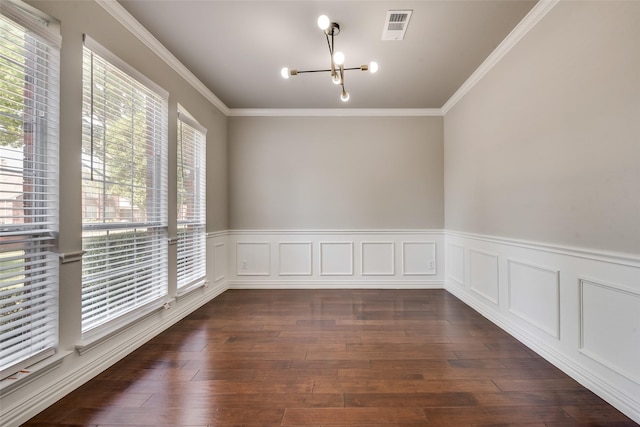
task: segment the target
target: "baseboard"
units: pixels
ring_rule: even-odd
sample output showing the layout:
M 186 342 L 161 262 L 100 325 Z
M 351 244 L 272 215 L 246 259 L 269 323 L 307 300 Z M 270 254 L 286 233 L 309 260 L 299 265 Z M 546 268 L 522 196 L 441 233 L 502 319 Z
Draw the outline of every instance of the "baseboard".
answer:
M 427 281 L 358 281 L 354 280 L 342 281 L 289 281 L 243 280 L 228 281 L 228 289 L 444 289 L 444 282 L 439 280 Z

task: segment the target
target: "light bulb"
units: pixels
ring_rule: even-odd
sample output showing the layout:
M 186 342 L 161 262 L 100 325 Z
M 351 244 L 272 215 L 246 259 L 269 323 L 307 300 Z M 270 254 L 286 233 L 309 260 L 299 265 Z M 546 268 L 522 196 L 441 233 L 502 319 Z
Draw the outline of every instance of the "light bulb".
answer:
M 325 15 L 321 15 L 318 19 L 317 22 L 318 26 L 321 30 L 325 30 L 329 28 L 330 22 L 330 21 L 329 17 Z
M 343 102 L 347 102 L 348 101 L 350 97 L 349 93 L 343 90 L 340 96 L 340 98 Z
M 340 75 L 336 72 L 332 78 L 332 82 L 337 85 L 339 85 L 341 83 L 341 79 Z
M 336 65 L 340 65 L 344 64 L 345 58 L 345 57 L 343 53 L 339 51 L 338 51 L 334 53 L 333 58 Z
M 373 61 L 369 63 L 369 71 L 372 73 L 376 73 L 378 70 L 379 66 L 377 62 Z
M 285 67 L 281 69 L 281 76 L 286 79 L 290 78 L 289 77 L 289 69 L 286 67 Z

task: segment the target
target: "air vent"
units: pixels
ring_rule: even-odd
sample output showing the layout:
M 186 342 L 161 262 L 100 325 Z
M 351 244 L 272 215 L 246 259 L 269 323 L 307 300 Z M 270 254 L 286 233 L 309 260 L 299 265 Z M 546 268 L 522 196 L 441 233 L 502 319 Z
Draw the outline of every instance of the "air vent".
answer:
M 389 10 L 387 14 L 383 30 L 382 40 L 403 40 L 407 29 L 410 18 L 412 14 L 412 10 Z

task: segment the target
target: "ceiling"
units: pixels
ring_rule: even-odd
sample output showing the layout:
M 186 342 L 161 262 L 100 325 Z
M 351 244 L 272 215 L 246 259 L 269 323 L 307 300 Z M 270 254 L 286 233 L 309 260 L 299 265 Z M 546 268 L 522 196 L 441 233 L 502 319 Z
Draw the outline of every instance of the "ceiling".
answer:
M 535 5 L 535 0 L 518 0 L 342 1 L 297 0 L 293 1 L 144 0 L 119 0 L 120 4 L 152 34 L 230 109 L 365 108 L 387 109 L 410 108 L 441 108 L 444 104 Z M 329 73 L 303 74 L 284 80 L 279 72 L 284 66 L 301 70 L 329 68 L 329 53 L 323 32 L 317 27 L 316 20 L 323 13 L 341 26 L 341 32 L 335 39 L 335 47 L 346 55 L 345 66 L 353 68 L 376 60 L 381 68 L 375 75 L 357 70 L 345 72 L 345 88 L 351 95 L 347 104 L 339 100 L 339 86 L 332 85 Z M 383 41 L 382 34 L 387 10 L 414 10 L 403 41 Z

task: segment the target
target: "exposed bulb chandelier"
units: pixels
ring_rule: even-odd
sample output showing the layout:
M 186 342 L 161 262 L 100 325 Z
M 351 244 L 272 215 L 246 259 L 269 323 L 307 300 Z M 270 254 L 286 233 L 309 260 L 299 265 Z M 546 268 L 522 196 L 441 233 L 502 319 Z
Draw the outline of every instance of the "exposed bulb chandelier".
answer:
M 354 67 L 346 68 L 344 64 L 345 58 L 343 53 L 335 50 L 334 39 L 340 32 L 340 27 L 338 23 L 332 21 L 325 15 L 321 15 L 317 21 L 318 27 L 324 32 L 328 45 L 330 56 L 330 69 L 308 70 L 302 70 L 290 69 L 286 67 L 282 68 L 281 73 L 282 77 L 287 79 L 291 76 L 295 76 L 304 73 L 330 72 L 331 78 L 333 83 L 341 86 L 341 90 L 340 99 L 344 102 L 348 101 L 350 97 L 349 93 L 345 90 L 345 71 L 354 70 L 368 71 L 374 74 L 378 69 L 378 64 L 372 61 L 369 65 L 362 65 L 359 67 Z

